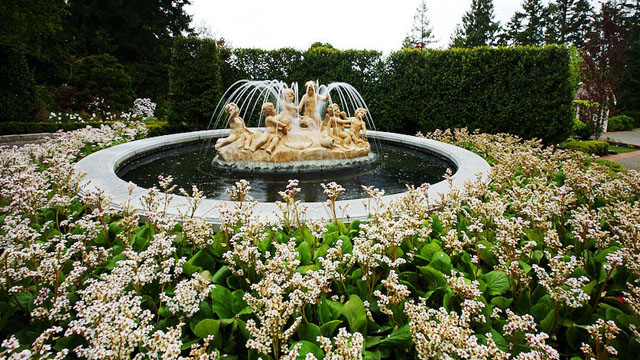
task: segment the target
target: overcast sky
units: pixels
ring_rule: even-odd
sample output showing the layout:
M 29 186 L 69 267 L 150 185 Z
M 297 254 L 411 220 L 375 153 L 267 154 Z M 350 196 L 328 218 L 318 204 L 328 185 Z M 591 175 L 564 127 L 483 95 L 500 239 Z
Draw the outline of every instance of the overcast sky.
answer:
M 192 0 L 192 5 L 186 11 L 194 16 L 194 26 L 206 25 L 217 38 L 223 37 L 234 47 L 257 47 L 265 49 L 273 49 L 287 47 L 306 49 L 315 41 L 328 42 L 338 49 L 372 49 L 388 52 L 399 49 L 412 24 L 414 15 L 421 0 L 319 0 L 315 1 L 301 0 Z M 427 0 L 430 20 L 435 36 L 439 41 L 431 47 L 447 47 L 452 33 L 466 11 L 470 8 L 471 0 Z M 504 24 L 521 6 L 521 0 L 494 0 L 496 18 Z

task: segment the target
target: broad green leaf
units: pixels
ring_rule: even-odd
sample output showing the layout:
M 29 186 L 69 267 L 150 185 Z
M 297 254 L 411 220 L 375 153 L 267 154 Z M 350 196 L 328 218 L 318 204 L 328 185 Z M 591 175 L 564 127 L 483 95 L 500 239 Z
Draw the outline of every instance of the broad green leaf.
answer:
M 332 337 L 335 330 L 341 323 L 342 325 L 342 320 L 331 320 L 322 325 L 320 328 L 323 336 L 331 338 Z
M 251 308 L 243 299 L 244 295 L 244 291 L 239 289 L 232 292 L 233 299 L 232 310 L 234 315 L 239 315 L 251 313 Z
M 316 359 L 324 359 L 324 353 L 319 346 L 312 342 L 304 340 L 295 343 L 290 346 L 290 350 L 298 344 L 302 344 L 301 345 L 297 359 L 305 359 L 305 356 L 310 353 L 314 355 Z
M 317 337 L 323 335 L 320 327 L 312 323 L 301 323 L 296 331 L 298 336 L 301 340 L 307 340 L 315 343 Z
M 552 309 L 552 310 L 548 312 L 544 319 L 540 322 L 540 329 L 544 332 L 548 334 L 552 332 L 553 330 L 554 324 L 555 310 Z
M 309 244 L 304 241 L 300 243 L 300 244 L 296 249 L 300 256 L 300 264 L 303 265 L 308 265 L 311 260 L 311 248 Z
M 546 303 L 538 302 L 540 303 L 535 304 L 529 311 L 529 313 L 533 316 L 537 323 L 538 322 L 542 321 L 551 309 L 548 307 Z
M 572 326 L 567 329 L 566 334 L 567 341 L 570 346 L 575 350 L 580 349 L 582 342 L 587 343 L 589 340 L 589 335 L 586 330 L 580 328 L 576 326 Z
M 342 310 L 342 314 L 347 320 L 349 324 L 350 332 L 359 332 L 362 334 L 366 334 L 367 324 L 366 310 L 362 301 L 359 296 L 355 295 L 350 295 L 349 301 L 346 302 Z
M 509 288 L 509 282 L 507 276 L 504 272 L 500 271 L 492 271 L 482 276 L 482 280 L 483 279 L 487 285 L 487 296 L 501 295 L 505 293 Z
M 386 337 L 382 339 L 381 344 L 387 346 L 391 346 L 395 348 L 410 348 L 413 344 L 411 331 L 409 325 L 406 325 L 393 331 Z
M 492 338 L 500 350 L 505 351 L 505 352 L 509 350 L 508 346 L 508 342 L 506 340 L 499 332 L 492 328 L 491 330 Z
M 428 283 L 428 290 L 434 290 L 437 288 L 443 287 L 446 285 L 446 281 L 444 278 L 442 273 L 429 265 L 425 266 L 418 267 L 418 268 L 422 277 L 426 279 Z
M 219 318 L 224 319 L 230 319 L 235 317 L 235 313 L 233 310 L 233 306 L 234 298 L 231 292 L 225 287 L 221 285 L 216 285 L 211 293 L 212 303 L 212 307 L 213 311 L 217 314 Z
M 193 331 L 195 335 L 201 338 L 205 338 L 210 335 L 216 336 L 218 334 L 220 326 L 220 321 L 213 319 L 203 319 L 196 325 Z
M 325 299 L 323 299 L 319 302 L 318 307 L 318 315 L 320 319 L 320 323 L 323 324 L 330 322 L 333 318 L 330 307 L 329 306 Z
M 434 254 L 429 265 L 440 272 L 449 276 L 453 268 L 450 257 L 444 252 L 441 251 Z
M 214 273 L 211 279 L 211 281 L 215 284 L 225 284 L 226 282 L 226 278 L 231 275 L 231 271 L 226 267 L 228 266 L 222 266 Z
M 496 296 L 491 299 L 491 303 L 499 308 L 503 310 L 507 309 L 511 304 L 513 301 L 513 299 L 500 296 Z

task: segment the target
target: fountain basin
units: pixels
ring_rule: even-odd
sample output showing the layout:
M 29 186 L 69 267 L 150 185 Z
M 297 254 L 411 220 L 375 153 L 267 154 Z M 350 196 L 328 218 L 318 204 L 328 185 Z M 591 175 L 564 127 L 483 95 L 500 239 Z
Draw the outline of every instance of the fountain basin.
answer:
M 145 139 L 119 145 L 96 152 L 79 161 L 76 166 L 77 170 L 86 173 L 85 182 L 87 186 L 84 191 L 99 188 L 105 191 L 112 199 L 112 204 L 117 208 L 128 199 L 128 183 L 116 175 L 117 169 L 131 160 L 143 154 L 197 141 L 218 138 L 229 135 L 229 129 L 223 130 L 211 130 L 169 135 Z M 426 151 L 445 158 L 456 166 L 457 170 L 452 177 L 452 187 L 462 187 L 465 181 L 475 179 L 479 175 L 484 182 L 489 180 L 490 165 L 479 156 L 469 151 L 449 144 L 407 135 L 374 131 L 370 131 L 366 135 L 371 139 Z M 217 208 L 224 203 L 231 205 L 231 201 L 210 199 L 205 199 L 194 216 L 204 217 L 208 223 L 219 224 L 220 218 Z M 368 215 L 365 207 L 366 199 L 339 200 L 337 206 L 348 206 L 349 218 L 343 221 L 358 219 L 366 220 Z M 305 202 L 307 209 L 306 218 L 319 220 L 330 217 L 323 202 Z M 279 211 L 274 202 L 259 202 L 255 208 L 255 214 L 262 218 L 276 219 Z M 179 209 L 187 209 L 189 205 L 185 197 L 175 195 L 167 211 L 167 216 L 179 217 Z M 431 185 L 428 193 L 431 198 L 438 198 L 440 194 L 450 191 L 449 183 L 444 180 Z M 139 198 L 148 190 L 136 185 L 131 205 L 141 211 L 142 205 Z M 384 196 L 382 201 L 387 202 L 401 197 L 406 193 L 397 193 Z

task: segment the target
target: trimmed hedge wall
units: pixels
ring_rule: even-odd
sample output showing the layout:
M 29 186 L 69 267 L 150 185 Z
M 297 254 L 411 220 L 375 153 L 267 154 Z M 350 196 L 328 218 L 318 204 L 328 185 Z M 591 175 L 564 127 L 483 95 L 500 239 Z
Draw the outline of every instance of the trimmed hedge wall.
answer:
M 526 138 L 541 138 L 547 143 L 558 143 L 570 136 L 574 115 L 571 107 L 575 91 L 571 68 L 570 50 L 563 46 L 494 48 L 485 47 L 470 49 L 432 50 L 406 49 L 393 53 L 386 59 L 377 51 L 355 50 L 343 51 L 331 48 L 315 47 L 303 52 L 292 49 L 271 50 L 249 49 L 237 49 L 228 57 L 229 65 L 223 75 L 225 85 L 241 79 L 275 79 L 302 84 L 311 78 L 325 84 L 334 81 L 348 82 L 358 89 L 369 106 L 377 129 L 412 134 L 418 131 L 430 131 L 440 128 L 465 127 L 491 133 L 507 132 Z
M 382 119 L 382 125 L 386 130 L 412 132 L 448 128 L 465 127 L 491 133 L 506 132 L 526 138 L 542 138 L 548 143 L 558 143 L 570 135 L 573 119 L 572 103 L 574 92 L 571 84 L 570 57 L 566 47 L 548 46 L 541 48 L 528 47 L 508 48 L 482 48 L 420 51 L 416 49 L 409 49 L 393 53 L 388 60 L 388 71 L 381 82 L 386 99 L 383 110 L 374 112 L 375 119 Z
M 179 126 L 186 123 L 193 129 L 206 129 L 217 103 L 222 95 L 222 89 L 221 68 L 222 56 L 219 52 L 215 41 L 211 39 L 202 39 L 193 36 L 189 37 L 179 37 L 175 39 L 173 44 L 171 64 L 169 70 L 169 96 L 168 100 L 169 106 L 168 117 L 169 121 Z

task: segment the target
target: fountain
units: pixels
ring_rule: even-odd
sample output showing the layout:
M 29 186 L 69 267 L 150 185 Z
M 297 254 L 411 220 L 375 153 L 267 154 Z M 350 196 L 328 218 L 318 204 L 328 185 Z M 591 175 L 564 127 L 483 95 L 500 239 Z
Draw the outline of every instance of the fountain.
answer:
M 434 198 L 454 187 L 462 187 L 465 181 L 481 176 L 486 182 L 490 167 L 481 157 L 456 146 L 413 136 L 376 131 L 369 111 L 362 97 L 351 85 L 344 83 L 321 85 L 313 81 L 306 82 L 304 94 L 299 98 L 297 84 L 288 85 L 280 81 L 245 81 L 234 84 L 217 105 L 208 130 L 149 138 L 119 145 L 96 152 L 77 162 L 78 170 L 85 172 L 88 189 L 99 188 L 105 191 L 116 205 L 125 202 L 129 196 L 126 180 L 136 183 L 132 207 L 143 209 L 140 199 L 148 187 L 157 185 L 158 175 L 171 175 L 178 186 L 189 190 L 195 184 L 206 196 L 196 214 L 215 224 L 220 222 L 219 206 L 229 200 L 225 190 L 241 179 L 249 180 L 253 189 L 250 193 L 258 202 L 254 212 L 263 217 L 275 219 L 278 208 L 274 202 L 279 199 L 278 192 L 285 188 L 289 179 L 300 179 L 300 199 L 305 202 L 307 219 L 319 219 L 327 216 L 321 184 L 335 181 L 347 189 L 335 206 L 349 209 L 349 218 L 366 220 L 368 216 L 363 186 L 373 186 L 385 190 L 384 203 L 405 195 L 407 184 L 431 183 L 428 194 Z M 176 195 L 166 215 L 179 217 L 181 209 L 188 206 L 188 198 Z M 455 172 L 449 181 L 441 181 L 447 168 Z
M 218 139 L 215 145 L 218 154 L 213 161 L 216 166 L 229 168 L 257 170 L 280 171 L 284 169 L 299 171 L 317 168 L 332 168 L 374 161 L 376 156 L 370 155 L 371 147 L 366 136 L 367 129 L 372 127 L 372 119 L 367 119 L 368 109 L 358 92 L 347 83 L 334 83 L 320 87 L 316 81 L 308 81 L 305 85 L 306 91 L 298 103 L 297 94 L 297 84 L 288 85 L 278 81 L 239 81 L 227 91 L 229 98 L 221 107 L 219 102 L 214 117 L 217 113 L 216 127 L 220 123 L 221 115 L 218 109 L 224 109 L 230 133 L 228 137 Z M 259 105 L 261 109 L 259 122 L 264 123 L 265 131 L 256 131 L 249 129 L 240 113 L 244 109 L 254 109 Z M 345 106 L 345 111 L 340 108 L 339 104 L 332 101 L 330 93 L 333 89 Z M 324 120 L 321 116 L 321 111 L 327 103 Z

